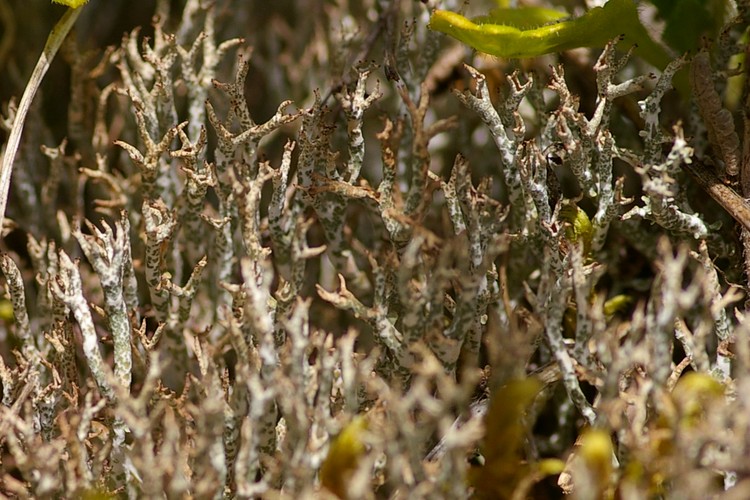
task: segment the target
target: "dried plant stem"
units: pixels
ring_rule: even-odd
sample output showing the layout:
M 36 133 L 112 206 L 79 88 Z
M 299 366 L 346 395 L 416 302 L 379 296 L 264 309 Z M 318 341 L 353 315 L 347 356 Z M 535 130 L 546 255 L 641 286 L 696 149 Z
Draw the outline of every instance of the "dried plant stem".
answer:
M 42 53 L 39 58 L 23 94 L 15 115 L 0 169 L 0 228 L 4 220 L 14 160 L 19 146 L 24 124 L 33 99 L 37 92 L 45 75 L 62 43 L 76 21 L 81 11 L 80 7 L 75 9 L 69 8 L 51 31 Z
M 736 221 L 742 225 L 744 229 L 750 230 L 750 204 L 730 187 L 726 185 L 711 171 L 701 163 L 695 162 L 690 164 L 684 163 L 683 167 L 714 200 L 722 206 Z

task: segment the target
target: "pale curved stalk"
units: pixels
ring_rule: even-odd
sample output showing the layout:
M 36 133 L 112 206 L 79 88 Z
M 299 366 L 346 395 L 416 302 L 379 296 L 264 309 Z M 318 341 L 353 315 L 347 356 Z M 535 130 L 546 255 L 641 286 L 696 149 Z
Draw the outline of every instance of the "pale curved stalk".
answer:
M 77 19 L 82 9 L 78 8 L 69 8 L 53 28 L 50 33 L 42 53 L 39 58 L 25 89 L 18 107 L 8 139 L 0 170 L 0 231 L 4 222 L 13 165 L 16 153 L 18 149 L 25 121 L 32 102 L 50 65 L 61 45 Z

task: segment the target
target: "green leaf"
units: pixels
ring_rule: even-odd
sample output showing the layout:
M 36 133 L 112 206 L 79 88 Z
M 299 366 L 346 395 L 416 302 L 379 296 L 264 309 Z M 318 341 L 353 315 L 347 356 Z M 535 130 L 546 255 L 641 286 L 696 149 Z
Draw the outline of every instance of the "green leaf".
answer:
M 524 442 L 531 422 L 524 422 L 524 416 L 541 388 L 540 381 L 528 377 L 527 379 L 513 380 L 494 393 L 489 402 L 488 412 L 485 416 L 486 433 L 481 445 L 481 452 L 485 460 L 484 466 L 471 468 L 468 477 L 470 483 L 475 489 L 474 499 L 510 498 L 523 479 L 532 471 L 532 465 L 524 460 Z
M 361 438 L 362 433 L 368 429 L 368 420 L 363 416 L 356 416 L 349 424 L 345 426 L 337 437 L 332 441 L 327 455 L 320 469 L 321 484 L 340 498 L 346 498 L 348 483 L 358 466 L 360 457 L 365 454 L 366 448 Z
M 665 22 L 665 26 L 662 36 L 663 41 L 680 52 L 694 51 L 700 48 L 702 37 L 714 38 L 721 30 L 728 12 L 728 2 L 724 0 L 652 0 L 653 4 L 657 7 L 659 15 Z
M 635 4 L 630 0 L 611 0 L 603 7 L 593 8 L 580 17 L 534 27 L 530 26 L 543 21 L 555 21 L 553 12 L 548 9 L 496 9 L 488 15 L 471 20 L 453 12 L 436 10 L 431 17 L 429 25 L 431 29 L 445 33 L 465 43 L 482 52 L 504 58 L 527 58 L 582 47 L 603 47 L 611 40 L 623 35 L 622 43 L 626 49 L 637 44 L 636 53 L 658 68 L 664 69 L 671 59 L 662 47 L 651 39 L 639 19 Z
M 559 21 L 569 16 L 567 13 L 551 9 L 543 8 L 530 7 L 526 8 L 500 8 L 492 10 L 488 15 L 475 18 L 474 21 L 478 24 L 498 24 L 512 26 L 521 30 L 526 30 L 541 27 L 550 23 Z
M 566 237 L 571 243 L 583 243 L 583 251 L 586 256 L 589 253 L 594 234 L 594 227 L 585 211 L 579 207 L 573 204 L 563 205 L 560 211 L 559 218 L 566 223 L 565 228 L 565 233 Z
M 629 305 L 633 303 L 633 297 L 623 294 L 619 294 L 611 298 L 606 301 L 603 306 L 603 311 L 606 317 L 611 317 L 616 314 L 624 311 Z
M 80 7 L 88 2 L 88 0 L 52 0 L 53 3 L 57 3 L 59 4 L 66 5 L 74 9 Z

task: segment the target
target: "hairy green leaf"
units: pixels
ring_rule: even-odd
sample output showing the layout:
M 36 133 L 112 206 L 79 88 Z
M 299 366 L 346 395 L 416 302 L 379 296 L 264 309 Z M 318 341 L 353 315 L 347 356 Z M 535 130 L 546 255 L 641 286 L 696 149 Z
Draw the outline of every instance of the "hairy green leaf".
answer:
M 511 9 L 496 9 L 488 15 L 471 20 L 453 12 L 438 10 L 431 16 L 429 28 L 449 35 L 484 53 L 506 58 L 520 58 L 533 57 L 580 47 L 602 47 L 611 40 L 623 35 L 622 43 L 627 47 L 637 45 L 636 53 L 658 68 L 665 68 L 671 59 L 662 47 L 651 39 L 639 19 L 635 4 L 630 0 L 611 0 L 603 7 L 593 8 L 580 17 L 560 21 L 561 13 L 547 9 L 527 8 Z

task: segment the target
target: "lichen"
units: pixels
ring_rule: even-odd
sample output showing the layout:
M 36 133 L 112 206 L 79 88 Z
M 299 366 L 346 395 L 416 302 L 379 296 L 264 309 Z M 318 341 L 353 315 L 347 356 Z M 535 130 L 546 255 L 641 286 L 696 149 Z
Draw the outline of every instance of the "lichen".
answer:
M 15 164 L 0 257 L 4 288 L 0 314 L 0 495 L 23 497 L 193 497 L 380 498 L 553 497 L 704 498 L 726 492 L 740 498 L 748 487 L 750 349 L 744 291 L 748 272 L 748 174 L 736 144 L 717 143 L 732 113 L 725 80 L 748 19 L 727 19 L 719 43 L 702 48 L 692 79 L 711 106 L 676 100 L 672 86 L 691 61 L 681 56 L 657 73 L 617 38 L 604 47 L 519 62 L 484 58 L 427 29 L 432 2 L 283 2 L 278 5 L 232 0 L 147 3 L 110 0 L 88 3 L 61 53 L 70 69 L 69 82 L 52 81 L 41 87 L 50 98 L 31 107 Z M 22 77 L 32 66 L 28 35 L 21 26 L 8 42 L 19 47 L 2 64 L 3 131 L 11 128 Z M 0 2 L 1 21 L 32 22 L 28 7 Z M 122 35 L 119 45 L 104 49 L 97 22 Z M 134 15 L 114 22 L 112 11 L 126 3 Z M 748 142 L 747 127 L 736 126 L 736 139 Z M 456 10 L 456 2 L 438 2 L 441 9 Z

